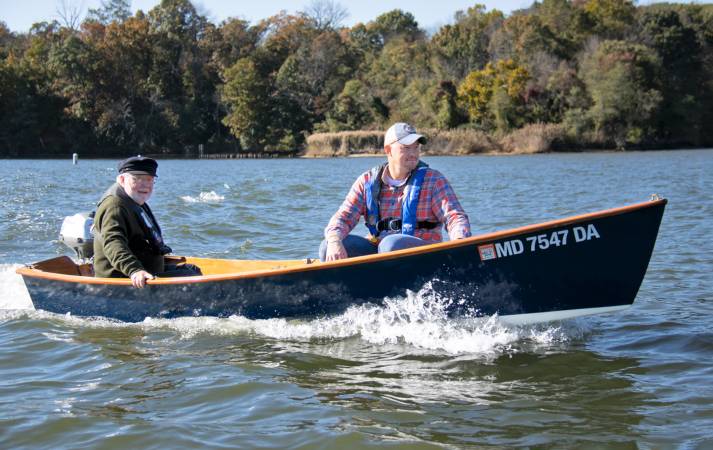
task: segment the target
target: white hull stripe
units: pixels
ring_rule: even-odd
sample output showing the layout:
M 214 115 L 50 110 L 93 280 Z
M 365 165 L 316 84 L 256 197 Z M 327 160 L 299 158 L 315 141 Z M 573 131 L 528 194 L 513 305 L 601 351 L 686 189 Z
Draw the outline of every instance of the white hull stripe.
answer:
M 563 320 L 578 317 L 597 314 L 601 314 L 619 311 L 629 308 L 632 305 L 622 305 L 606 307 L 576 309 L 555 311 L 538 313 L 507 315 L 498 317 L 501 322 L 511 325 L 525 325 L 546 322 Z

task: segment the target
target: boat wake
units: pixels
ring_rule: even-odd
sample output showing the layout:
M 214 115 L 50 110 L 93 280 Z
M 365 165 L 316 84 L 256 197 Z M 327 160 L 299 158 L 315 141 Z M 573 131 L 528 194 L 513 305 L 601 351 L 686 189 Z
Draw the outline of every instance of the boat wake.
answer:
M 497 315 L 489 317 L 468 317 L 456 319 L 448 317 L 446 309 L 453 300 L 438 297 L 429 283 L 417 293 L 409 291 L 405 297 L 387 298 L 382 306 L 372 305 L 353 306 L 340 316 L 306 321 L 292 321 L 281 319 L 250 321 L 253 332 L 276 339 L 298 341 L 340 339 L 357 337 L 369 343 L 377 345 L 405 345 L 436 353 L 492 355 L 511 352 L 524 341 L 537 345 L 548 345 L 569 342 L 570 339 L 581 337 L 585 330 L 582 324 L 573 321 L 561 324 L 519 327 L 502 322 Z
M 586 324 L 576 320 L 559 323 L 533 326 L 513 326 L 501 321 L 498 316 L 482 317 L 449 318 L 445 310 L 452 300 L 439 298 L 429 283 L 418 292 L 408 292 L 405 297 L 387 298 L 381 306 L 370 304 L 352 307 L 339 316 L 306 320 L 267 319 L 263 320 L 251 320 L 241 316 L 225 318 L 207 317 L 184 317 L 172 319 L 147 318 L 141 323 L 126 323 L 104 318 L 88 318 L 35 311 L 21 277 L 15 273 L 18 264 L 0 264 L 0 321 L 30 317 L 39 319 L 60 320 L 69 326 L 99 328 L 137 328 L 145 331 L 168 330 L 175 332 L 180 339 L 190 339 L 203 335 L 250 335 L 284 341 L 303 342 L 331 342 L 349 339 L 359 339 L 368 344 L 383 346 L 405 346 L 431 354 L 472 355 L 493 356 L 517 352 L 525 346 L 530 350 L 566 344 L 574 339 L 580 339 L 586 331 Z
M 0 264 L 0 310 L 34 310 L 29 294 L 20 276 L 15 273 L 16 269 L 22 266 L 19 264 Z
M 218 203 L 222 202 L 225 198 L 224 196 L 217 194 L 214 190 L 209 192 L 201 192 L 198 197 L 186 196 L 181 196 L 181 199 L 187 203 Z

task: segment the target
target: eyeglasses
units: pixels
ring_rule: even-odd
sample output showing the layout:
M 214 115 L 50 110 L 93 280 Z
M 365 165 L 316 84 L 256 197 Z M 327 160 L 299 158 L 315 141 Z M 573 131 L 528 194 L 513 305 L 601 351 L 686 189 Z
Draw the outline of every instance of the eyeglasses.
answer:
M 136 175 L 129 173 L 130 177 L 135 184 L 143 183 L 141 184 L 151 184 L 151 185 L 155 184 L 157 180 L 156 177 L 154 177 L 150 175 Z

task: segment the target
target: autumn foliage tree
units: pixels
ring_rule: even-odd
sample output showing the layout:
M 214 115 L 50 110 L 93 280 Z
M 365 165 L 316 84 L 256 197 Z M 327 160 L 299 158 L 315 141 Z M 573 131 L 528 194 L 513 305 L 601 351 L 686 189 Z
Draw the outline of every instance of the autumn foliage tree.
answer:
M 367 22 L 344 27 L 345 8 L 331 0 L 315 0 L 303 11 L 291 14 L 282 12 L 253 23 L 233 17 L 214 25 L 188 0 L 162 0 L 148 11 L 131 13 L 128 0 L 103 0 L 82 20 L 37 22 L 26 32 L 13 32 L 0 21 L 0 156 L 54 155 L 72 151 L 109 156 L 132 152 L 194 155 L 200 145 L 207 152 L 293 152 L 302 148 L 307 135 L 316 131 L 383 129 L 395 120 L 408 120 L 418 127 L 446 129 L 465 126 L 500 135 L 533 123 L 556 124 L 576 146 L 640 147 L 713 145 L 713 4 L 663 4 L 637 6 L 630 0 L 543 0 L 509 14 L 477 4 L 454 14 L 451 22 L 427 33 L 408 10 L 393 9 Z
M 619 148 L 624 148 L 629 145 L 645 142 L 654 136 L 656 119 L 663 97 L 658 79 L 660 68 L 660 60 L 654 51 L 644 46 L 620 41 L 605 41 L 592 54 L 587 57 L 582 66 L 582 75 L 592 98 L 593 104 L 588 114 L 591 118 L 599 140 L 611 140 Z
M 522 124 L 523 120 L 519 113 L 523 112 L 525 87 L 529 77 L 527 70 L 512 60 L 501 60 L 494 64 L 488 63 L 484 69 L 471 72 L 460 85 L 458 89 L 459 101 L 472 122 L 486 129 L 494 127 L 503 132 Z

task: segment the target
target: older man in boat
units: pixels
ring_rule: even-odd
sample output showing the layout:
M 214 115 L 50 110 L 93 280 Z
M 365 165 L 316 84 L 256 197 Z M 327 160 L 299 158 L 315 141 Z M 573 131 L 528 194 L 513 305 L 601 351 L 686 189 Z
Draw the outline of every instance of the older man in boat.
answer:
M 339 209 L 332 217 L 324 232 L 324 239 L 320 247 L 320 260 L 329 261 L 414 247 L 442 241 L 441 227 L 445 225 L 451 240 L 462 239 L 471 235 L 469 220 L 448 181 L 442 174 L 420 161 L 420 146 L 426 143 L 426 137 L 417 133 L 414 127 L 406 123 L 396 123 L 387 130 L 384 140 L 384 146 L 387 162 L 371 169 L 357 178 Z M 370 236 L 364 237 L 350 234 L 363 215 Z
M 116 182 L 102 196 L 94 217 L 94 271 L 96 277 L 129 277 L 136 288 L 144 288 L 146 281 L 159 276 L 187 276 L 200 274 L 200 269 L 192 265 L 174 266 L 166 267 L 163 257 L 172 250 L 164 243 L 159 225 L 147 203 L 152 194 L 157 174 L 158 163 L 152 158 L 137 156 L 119 162 Z

